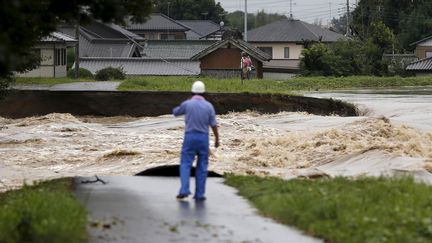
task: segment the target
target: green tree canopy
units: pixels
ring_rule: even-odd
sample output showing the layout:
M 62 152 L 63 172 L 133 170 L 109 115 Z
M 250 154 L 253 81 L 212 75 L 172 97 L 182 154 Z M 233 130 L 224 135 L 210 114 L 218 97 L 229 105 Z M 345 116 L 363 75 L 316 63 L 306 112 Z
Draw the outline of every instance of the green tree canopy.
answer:
M 155 11 L 166 15 L 174 19 L 179 20 L 202 20 L 206 19 L 211 20 L 217 23 L 221 21 L 225 21 L 225 17 L 226 13 L 218 1 L 217 3 L 213 0 L 159 0 L 155 2 Z
M 143 21 L 152 9 L 152 0 L 70 0 L 66 1 L 50 0 L 0 0 L 0 88 L 5 88 L 7 84 L 5 80 L 10 79 L 13 71 L 19 72 L 29 70 L 38 65 L 38 58 L 32 54 L 31 48 L 38 40 L 56 30 L 57 25 L 61 22 L 73 23 L 78 21 L 85 22 L 91 19 L 98 19 L 105 22 L 123 23 L 125 16 L 129 15 L 133 16 L 134 21 Z
M 261 10 L 255 13 L 248 13 L 248 29 L 252 29 L 274 22 L 283 19 L 287 19 L 287 16 L 275 13 L 267 13 L 263 10 Z M 236 11 L 231 13 L 230 12 L 227 16 L 227 20 L 229 25 L 230 26 L 237 29 L 242 30 L 244 29 L 244 12 L 242 11 Z
M 361 39 L 366 40 L 372 35 L 374 34 L 373 29 L 377 27 L 372 24 L 381 22 L 386 26 L 394 33 L 396 42 L 395 43 L 397 48 L 403 51 L 406 50 L 411 51 L 414 47 L 410 46 L 410 44 L 428 36 L 432 35 L 432 4 L 430 0 L 360 0 L 352 15 L 352 22 L 351 27 L 354 31 Z

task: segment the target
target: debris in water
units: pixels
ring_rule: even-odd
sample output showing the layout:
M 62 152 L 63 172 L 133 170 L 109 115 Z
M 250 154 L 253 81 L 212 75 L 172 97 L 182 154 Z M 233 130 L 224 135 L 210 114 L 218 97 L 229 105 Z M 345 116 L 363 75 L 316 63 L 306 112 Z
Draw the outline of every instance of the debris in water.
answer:
M 123 150 L 121 149 L 119 150 L 115 150 L 109 153 L 104 155 L 103 158 L 121 157 L 122 156 L 134 156 L 139 155 L 142 153 L 135 151 L 127 150 Z

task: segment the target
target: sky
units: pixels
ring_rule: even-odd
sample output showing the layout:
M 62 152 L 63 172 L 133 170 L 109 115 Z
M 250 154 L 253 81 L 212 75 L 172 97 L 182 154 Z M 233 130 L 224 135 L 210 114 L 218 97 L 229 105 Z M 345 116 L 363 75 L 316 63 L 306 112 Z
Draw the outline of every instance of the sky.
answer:
M 292 9 L 293 17 L 307 22 L 312 23 L 317 19 L 321 20 L 324 26 L 330 18 L 336 17 L 337 18 L 345 13 L 347 0 L 292 0 Z M 257 12 L 259 10 L 264 9 L 266 12 L 284 14 L 289 16 L 290 12 L 290 0 L 247 0 L 248 6 L 248 12 L 253 13 Z M 222 6 L 226 11 L 231 12 L 238 10 L 244 10 L 244 6 L 245 0 L 215 0 L 215 2 L 220 2 Z M 356 0 L 350 0 L 350 7 L 352 8 L 356 5 Z

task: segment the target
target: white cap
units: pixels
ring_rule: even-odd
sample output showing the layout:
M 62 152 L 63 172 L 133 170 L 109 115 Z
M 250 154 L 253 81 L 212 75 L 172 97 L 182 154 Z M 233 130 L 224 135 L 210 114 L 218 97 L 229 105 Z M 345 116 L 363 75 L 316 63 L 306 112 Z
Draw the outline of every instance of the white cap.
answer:
M 192 86 L 192 90 L 191 88 L 192 93 L 199 94 L 201 94 L 205 92 L 205 84 L 201 81 L 195 81 Z

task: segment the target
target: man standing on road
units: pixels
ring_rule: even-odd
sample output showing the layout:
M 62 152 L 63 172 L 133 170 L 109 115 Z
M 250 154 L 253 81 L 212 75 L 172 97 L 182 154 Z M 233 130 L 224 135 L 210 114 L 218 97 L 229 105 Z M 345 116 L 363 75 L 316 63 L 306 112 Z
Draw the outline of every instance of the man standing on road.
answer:
M 205 87 L 204 83 L 200 81 L 196 81 L 192 86 L 192 97 L 184 102 L 179 106 L 173 109 L 174 116 L 185 115 L 185 134 L 181 154 L 180 171 L 181 187 L 176 199 L 182 199 L 187 197 L 191 194 L 189 188 L 189 182 L 192 164 L 196 155 L 198 156 L 195 174 L 196 185 L 194 198 L 197 200 L 205 200 L 205 187 L 207 175 L 209 152 L 209 126 L 211 127 L 215 136 L 215 147 L 219 147 L 219 137 L 215 115 L 215 111 L 213 106 L 210 102 L 206 101 L 203 95 L 205 91 Z

